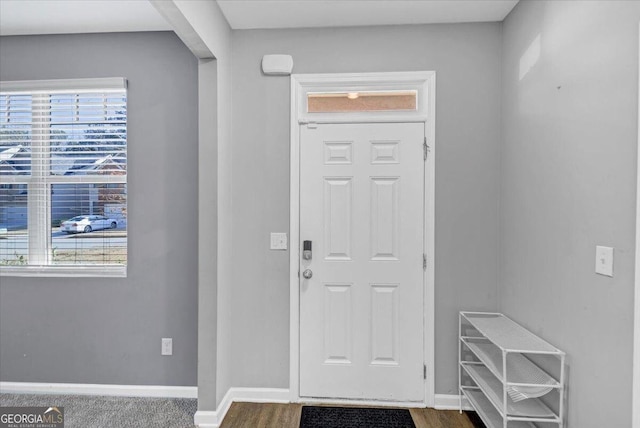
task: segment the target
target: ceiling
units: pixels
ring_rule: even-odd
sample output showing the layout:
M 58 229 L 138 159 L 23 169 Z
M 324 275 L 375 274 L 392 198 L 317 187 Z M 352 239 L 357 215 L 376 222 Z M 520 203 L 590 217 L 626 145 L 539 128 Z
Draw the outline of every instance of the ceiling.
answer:
M 320 27 L 376 25 L 502 21 L 515 5 L 518 0 L 317 0 L 217 0 L 232 28 L 237 29 Z M 147 0 L 0 0 L 0 35 L 83 33 L 172 30 L 172 28 Z
M 172 28 L 148 1 L 144 0 L 0 0 L 0 35 L 50 34 L 73 33 L 84 33 L 173 30 Z
M 356 26 L 375 25 L 480 22 L 502 21 L 518 2 L 517 0 L 339 0 L 217 0 L 232 29 L 285 28 Z

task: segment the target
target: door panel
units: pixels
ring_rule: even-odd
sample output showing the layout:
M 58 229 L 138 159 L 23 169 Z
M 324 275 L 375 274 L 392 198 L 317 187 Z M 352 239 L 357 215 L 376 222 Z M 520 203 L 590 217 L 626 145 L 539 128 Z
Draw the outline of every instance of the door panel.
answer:
M 324 217 L 323 222 L 324 236 L 324 240 L 326 251 L 325 260 L 340 260 L 347 261 L 351 259 L 352 222 L 353 224 L 352 211 L 352 177 L 333 177 L 324 179 Z
M 345 398 L 408 401 L 422 401 L 424 397 L 423 362 L 423 219 L 424 169 L 423 152 L 424 124 L 322 124 L 313 129 L 301 126 L 300 239 L 312 241 L 312 260 L 301 260 L 300 269 L 314 271 L 311 279 L 300 279 L 300 396 L 306 397 Z
M 324 345 L 325 357 L 324 362 L 327 364 L 351 364 L 352 354 L 351 349 L 353 328 L 351 317 L 351 284 L 324 284 L 324 318 L 322 323 L 324 326 Z
M 371 360 L 371 364 L 398 365 L 398 343 L 399 339 L 398 334 L 398 284 L 380 284 L 371 286 L 371 302 L 372 306 L 371 311 L 372 340 L 371 347 L 372 351 Z
M 371 179 L 371 201 L 370 205 L 371 209 L 371 229 L 369 233 L 371 246 L 371 260 L 391 260 L 395 261 L 399 260 L 398 255 L 399 223 L 399 177 L 377 177 Z

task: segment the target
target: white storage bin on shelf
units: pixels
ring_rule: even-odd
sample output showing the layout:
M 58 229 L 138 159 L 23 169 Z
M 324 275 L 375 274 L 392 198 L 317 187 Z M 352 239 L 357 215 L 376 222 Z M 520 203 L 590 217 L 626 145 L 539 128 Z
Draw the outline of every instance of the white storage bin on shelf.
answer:
M 488 428 L 514 428 L 555 426 L 563 428 L 565 381 L 565 353 L 556 348 L 500 313 L 472 312 L 460 312 L 459 321 L 459 375 L 460 411 L 462 411 L 462 397 L 466 397 Z

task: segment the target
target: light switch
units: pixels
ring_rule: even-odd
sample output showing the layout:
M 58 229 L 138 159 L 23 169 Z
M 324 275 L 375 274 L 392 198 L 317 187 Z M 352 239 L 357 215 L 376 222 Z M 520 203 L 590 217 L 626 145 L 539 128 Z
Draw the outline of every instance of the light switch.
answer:
M 595 269 L 596 273 L 607 276 L 613 277 L 613 267 L 614 249 L 610 247 L 598 246 L 596 248 L 596 267 Z
M 273 250 L 287 250 L 287 234 L 285 233 L 271 233 L 271 238 L 270 249 Z

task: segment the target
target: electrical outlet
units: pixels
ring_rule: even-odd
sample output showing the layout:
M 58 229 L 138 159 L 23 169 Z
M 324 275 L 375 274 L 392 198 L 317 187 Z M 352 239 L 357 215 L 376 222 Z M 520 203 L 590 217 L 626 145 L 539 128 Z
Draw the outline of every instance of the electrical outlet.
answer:
M 166 356 L 172 355 L 172 338 L 162 338 L 162 342 L 161 355 L 168 355 Z

